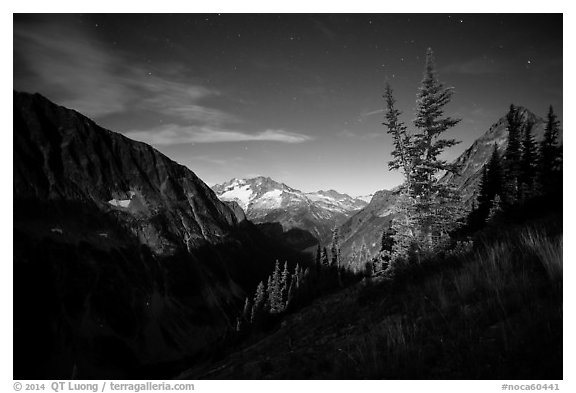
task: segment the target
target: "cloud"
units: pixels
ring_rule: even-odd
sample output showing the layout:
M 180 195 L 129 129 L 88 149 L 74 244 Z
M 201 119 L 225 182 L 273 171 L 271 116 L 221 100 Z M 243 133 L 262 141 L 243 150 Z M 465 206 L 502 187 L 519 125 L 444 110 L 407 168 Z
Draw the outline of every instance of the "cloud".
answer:
M 183 79 L 181 66 L 175 65 L 153 69 L 131 61 L 122 53 L 115 53 L 100 42 L 68 22 L 58 24 L 41 22 L 34 25 L 15 25 L 15 51 L 23 61 L 30 74 L 16 79 L 15 85 L 29 91 L 39 91 L 50 97 L 57 97 L 59 103 L 95 118 L 128 111 L 144 110 L 177 120 L 199 124 L 221 124 L 238 120 L 234 116 L 218 109 L 201 104 L 203 100 L 221 95 L 219 91 L 202 86 Z
M 372 110 L 374 111 L 365 112 L 360 114 L 360 118 L 364 118 L 378 114 L 381 114 L 385 112 L 385 110 L 383 109 Z
M 158 65 L 152 66 L 134 61 L 128 55 L 102 43 L 93 35 L 69 18 L 57 21 L 53 18 L 38 17 L 33 23 L 16 23 L 14 27 L 14 41 L 15 61 L 19 62 L 17 69 L 26 70 L 15 74 L 15 88 L 33 92 L 38 91 L 63 105 L 96 119 L 110 115 L 130 113 L 135 116 L 144 112 L 151 114 L 166 124 L 149 127 L 144 126 L 122 132 L 129 137 L 155 145 L 169 145 L 185 143 L 207 143 L 253 141 L 272 141 L 286 143 L 302 143 L 313 138 L 299 133 L 273 129 L 252 133 L 239 130 L 242 120 L 235 115 L 205 103 L 227 98 L 220 91 L 198 84 L 195 78 L 185 76 L 190 70 L 180 64 Z
M 113 58 L 94 41 L 70 26 L 63 24 L 40 23 L 33 25 L 14 24 L 14 51 L 23 61 L 30 74 L 23 78 L 15 78 L 15 86 L 30 91 L 39 91 L 49 95 L 56 95 L 63 98 L 60 103 L 91 115 L 97 116 L 125 110 L 128 103 L 134 96 L 130 88 L 123 81 L 119 81 L 118 70 Z
M 497 73 L 502 71 L 502 66 L 498 63 L 483 57 L 481 57 L 462 62 L 450 64 L 440 69 L 438 72 L 442 74 L 447 73 L 470 75 L 477 75 L 490 74 Z
M 124 134 L 133 139 L 155 145 L 193 144 L 204 143 L 238 142 L 259 141 L 270 141 L 294 144 L 302 143 L 313 139 L 309 136 L 294 132 L 270 129 L 256 133 L 249 133 L 241 131 L 222 129 L 217 129 L 206 126 L 183 126 L 175 124 L 169 124 L 154 129 L 139 131 L 131 131 Z
M 140 82 L 140 88 L 146 92 L 145 96 L 138 102 L 134 104 L 135 109 L 145 110 L 158 113 L 164 116 L 188 123 L 220 125 L 227 123 L 232 123 L 240 121 L 237 117 L 222 110 L 204 105 L 202 102 L 209 98 L 217 97 L 222 95 L 219 91 L 201 86 L 191 84 L 185 81 L 168 80 L 168 79 L 151 75 Z

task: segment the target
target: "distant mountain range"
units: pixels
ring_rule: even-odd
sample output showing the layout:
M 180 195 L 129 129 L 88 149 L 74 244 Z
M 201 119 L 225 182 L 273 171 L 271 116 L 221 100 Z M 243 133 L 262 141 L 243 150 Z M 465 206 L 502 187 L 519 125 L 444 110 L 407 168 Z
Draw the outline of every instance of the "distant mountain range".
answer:
M 248 219 L 257 224 L 260 228 L 271 236 L 281 239 L 292 247 L 303 249 L 315 245 L 317 240 L 324 241 L 330 238 L 332 229 L 344 222 L 347 218 L 367 205 L 365 201 L 333 190 L 305 193 L 269 178 L 263 176 L 246 179 L 233 179 L 227 182 L 211 187 L 222 201 L 233 201 L 243 208 Z

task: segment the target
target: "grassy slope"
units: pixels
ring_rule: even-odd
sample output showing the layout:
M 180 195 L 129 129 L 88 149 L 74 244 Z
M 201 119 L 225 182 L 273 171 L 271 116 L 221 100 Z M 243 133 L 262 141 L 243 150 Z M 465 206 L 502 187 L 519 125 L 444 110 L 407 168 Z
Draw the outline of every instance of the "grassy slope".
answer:
M 258 342 L 238 351 L 215 363 L 191 369 L 179 376 L 183 378 L 240 379 L 323 379 L 385 378 L 390 379 L 562 379 L 562 233 L 545 233 L 541 227 L 512 228 L 477 250 L 411 269 L 393 280 L 373 279 L 317 300 L 309 306 L 287 317 L 278 329 Z

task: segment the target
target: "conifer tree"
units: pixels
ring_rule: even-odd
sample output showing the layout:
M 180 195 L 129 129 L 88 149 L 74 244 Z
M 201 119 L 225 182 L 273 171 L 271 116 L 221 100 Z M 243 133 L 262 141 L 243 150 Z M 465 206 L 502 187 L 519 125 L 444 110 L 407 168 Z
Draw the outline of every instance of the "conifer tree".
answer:
M 273 295 L 273 290 L 272 275 L 270 275 L 269 277 L 268 275 L 268 280 L 266 286 L 265 285 L 266 294 L 264 306 L 264 310 L 267 312 L 271 312 L 271 303 Z
M 478 207 L 480 214 L 485 213 L 487 214 L 490 208 L 491 204 L 492 197 L 490 194 L 490 185 L 488 171 L 488 166 L 486 163 L 482 168 L 481 180 L 480 181 L 480 189 L 478 197 Z
M 395 254 L 399 257 L 407 248 L 414 238 L 414 224 L 413 219 L 414 213 L 413 209 L 414 203 L 412 184 L 414 153 L 412 141 L 405 125 L 399 119 L 401 112 L 395 108 L 395 102 L 392 89 L 387 82 L 384 96 L 386 103 L 385 121 L 382 123 L 387 129 L 387 133 L 392 135 L 393 141 L 393 150 L 391 154 L 393 158 L 388 164 L 389 169 L 394 170 L 400 169 L 404 176 L 404 182 L 401 186 L 401 190 L 396 207 L 398 215 L 391 223 L 394 228 L 396 249 L 395 247 Z
M 496 195 L 501 195 L 503 188 L 503 176 L 500 155 L 498 151 L 498 147 L 495 142 L 492 154 L 488 163 L 489 185 L 489 196 L 492 201 Z
M 437 178 L 443 171 L 456 172 L 458 167 L 440 158 L 442 152 L 460 142 L 453 139 L 442 138 L 443 134 L 461 120 L 444 116 L 444 107 L 449 103 L 452 96 L 452 88 L 445 88 L 436 75 L 433 52 L 428 48 L 424 76 L 417 97 L 416 118 L 414 122 L 417 131 L 408 135 L 403 124 L 398 121 L 399 112 L 395 109 L 391 90 L 388 86 L 385 95 L 387 99 L 386 126 L 394 138 L 393 160 L 389 163 L 391 169 L 403 168 L 405 173 L 405 182 L 397 204 L 398 216 L 393 220 L 394 238 L 394 256 L 406 259 L 408 249 L 427 247 L 432 248 L 438 245 L 441 238 L 454 227 L 456 217 L 461 214 L 458 208 L 460 200 L 459 192 L 453 185 L 438 182 Z
M 560 124 L 551 105 L 547 116 L 547 120 L 545 128 L 544 137 L 540 144 L 538 168 L 538 182 L 544 193 L 548 192 L 554 187 L 561 184 L 561 174 L 562 149 L 559 145 L 559 140 Z
M 511 105 L 506 117 L 508 125 L 508 143 L 504 155 L 505 183 L 506 187 L 505 194 L 506 203 L 512 204 L 518 199 L 519 191 L 519 181 L 521 161 L 521 141 L 522 119 L 518 108 L 513 105 Z
M 480 185 L 480 191 L 478 197 L 478 210 L 473 214 L 477 214 L 482 222 L 486 219 L 490 211 L 494 199 L 496 195 L 501 195 L 503 188 L 502 170 L 500 162 L 500 157 L 497 144 L 494 144 L 493 152 L 488 162 L 484 166 L 482 170 L 482 175 Z
M 332 242 L 331 249 L 332 260 L 331 265 L 333 269 L 336 269 L 337 278 L 339 287 L 342 286 L 341 271 L 340 272 L 341 266 L 341 253 L 339 243 L 339 232 L 337 227 L 334 227 L 333 232 Z
M 412 134 L 412 161 L 413 169 L 411 193 L 415 200 L 414 208 L 417 221 L 422 237 L 429 246 L 433 246 L 441 234 L 447 232 L 446 224 L 451 221 L 451 217 L 446 217 L 448 204 L 453 206 L 457 204 L 458 195 L 456 189 L 449 185 L 437 182 L 436 176 L 442 171 L 457 172 L 457 167 L 440 158 L 441 152 L 459 143 L 454 139 L 448 139 L 442 138 L 442 134 L 457 124 L 461 120 L 448 117 L 444 117 L 444 106 L 448 104 L 452 96 L 452 88 L 446 88 L 439 81 L 436 74 L 434 57 L 432 50 L 428 49 L 426 59 L 426 66 L 424 76 L 417 97 L 416 118 L 414 122 L 417 131 Z
M 382 124 L 387 127 L 387 133 L 392 135 L 394 148 L 391 154 L 393 158 L 388 164 L 389 169 L 394 170 L 401 169 L 405 177 L 407 188 L 410 189 L 412 170 L 411 172 L 410 151 L 410 138 L 407 132 L 407 127 L 399 119 L 401 112 L 395 108 L 395 100 L 393 96 L 393 90 L 387 82 L 385 89 L 384 97 L 386 101 L 386 107 L 385 120 Z
M 331 265 L 334 267 L 338 268 L 340 263 L 340 257 L 339 236 L 339 232 L 337 227 L 334 227 L 332 231 L 332 235 L 331 252 L 331 258 L 332 256 Z
M 262 312 L 265 311 L 266 293 L 266 289 L 264 286 L 263 282 L 260 282 L 257 287 L 254 299 L 252 308 L 251 319 L 250 318 L 251 323 L 255 323 L 258 319 Z
M 284 267 L 284 268 L 281 279 L 281 283 L 280 302 L 281 302 L 283 306 L 285 303 L 285 299 L 287 295 L 289 282 L 289 278 L 290 274 L 288 268 L 288 264 L 286 260 Z
M 276 261 L 275 269 L 272 276 L 270 294 L 270 313 L 278 313 L 282 312 L 283 301 L 282 298 L 282 279 L 280 269 L 279 260 Z
M 327 249 L 325 246 L 322 251 L 321 259 L 322 261 L 322 266 L 326 269 L 328 269 L 330 265 Z
M 321 248 L 320 243 L 318 243 L 316 253 L 315 261 L 316 273 L 319 274 L 321 270 L 322 266 L 321 253 Z
M 535 184 L 537 153 L 538 155 L 536 144 L 532 132 L 534 124 L 533 120 L 528 120 L 524 125 L 522 142 L 521 140 L 522 149 L 519 178 L 521 199 L 525 199 L 534 193 L 533 192 Z

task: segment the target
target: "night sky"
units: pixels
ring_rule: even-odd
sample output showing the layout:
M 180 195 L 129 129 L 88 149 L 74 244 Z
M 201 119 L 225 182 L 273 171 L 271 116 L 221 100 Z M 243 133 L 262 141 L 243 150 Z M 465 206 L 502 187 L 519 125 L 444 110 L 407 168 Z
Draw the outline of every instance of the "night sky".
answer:
M 78 110 L 104 127 L 151 144 L 172 159 L 188 167 L 210 185 L 238 177 L 265 175 L 304 191 L 332 189 L 358 196 L 400 184 L 400 173 L 387 171 L 391 139 L 382 127 L 385 81 L 391 83 L 405 122 L 411 127 L 417 90 L 422 76 L 426 47 L 434 49 L 440 81 L 456 89 L 446 114 L 464 119 L 446 135 L 463 141 L 445 155 L 454 159 L 506 112 L 511 103 L 524 106 L 543 117 L 552 104 L 562 121 L 562 16 L 550 14 L 500 15 L 414 15 L 406 14 L 268 15 L 186 14 L 168 15 L 14 15 L 14 90 L 40 93 L 59 104 Z

